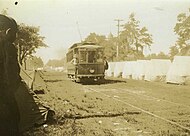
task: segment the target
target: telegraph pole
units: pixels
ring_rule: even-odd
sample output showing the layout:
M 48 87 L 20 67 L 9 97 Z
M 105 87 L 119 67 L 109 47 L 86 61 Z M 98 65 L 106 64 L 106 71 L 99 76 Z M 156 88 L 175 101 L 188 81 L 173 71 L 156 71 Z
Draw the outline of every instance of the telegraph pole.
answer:
M 119 37 L 120 29 L 120 22 L 124 20 L 120 19 L 114 19 L 114 21 L 117 21 L 117 25 L 115 25 L 119 28 L 118 29 L 117 35 L 118 33 L 117 38 L 117 54 L 116 55 L 118 60 L 119 52 L 119 47 L 120 35 Z

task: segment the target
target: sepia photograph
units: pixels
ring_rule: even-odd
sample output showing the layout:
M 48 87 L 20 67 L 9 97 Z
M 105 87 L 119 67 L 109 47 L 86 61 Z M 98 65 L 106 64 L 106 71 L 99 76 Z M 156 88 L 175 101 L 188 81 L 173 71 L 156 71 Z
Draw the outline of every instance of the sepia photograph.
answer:
M 190 0 L 0 0 L 0 136 L 190 136 Z

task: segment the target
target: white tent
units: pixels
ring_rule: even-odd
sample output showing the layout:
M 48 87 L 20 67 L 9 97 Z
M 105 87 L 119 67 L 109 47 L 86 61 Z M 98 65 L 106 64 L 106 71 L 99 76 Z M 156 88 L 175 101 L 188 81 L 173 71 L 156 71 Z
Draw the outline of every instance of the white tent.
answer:
M 43 73 L 39 70 L 33 70 L 33 71 L 21 69 L 20 74 L 21 77 L 30 89 L 32 89 L 36 93 L 40 92 L 40 93 L 44 92 L 44 94 L 47 90 L 44 80 L 42 79 L 42 75 Z
M 122 78 L 124 78 L 131 79 L 132 77 L 133 70 L 135 66 L 136 62 L 137 61 L 129 61 L 125 62 L 125 63 L 122 74 Z
M 176 56 L 175 55 L 174 60 L 172 64 L 169 69 L 168 74 L 167 72 L 166 82 L 180 84 L 187 84 L 188 80 L 189 82 L 190 76 L 190 56 Z
M 115 62 L 109 62 L 108 65 L 108 70 L 105 71 L 105 75 L 111 77 L 113 76 L 115 66 Z
M 152 59 L 147 63 L 146 67 L 145 78 L 145 80 L 150 81 L 161 81 L 165 80 L 165 78 L 171 64 L 171 61 L 170 60 L 162 59 Z
M 115 64 L 114 73 L 114 77 L 121 77 L 122 75 L 123 70 L 125 63 L 126 62 L 116 62 Z
M 16 99 L 18 106 L 20 114 L 20 118 L 19 127 L 20 131 L 23 132 L 29 129 L 34 126 L 44 124 L 49 118 L 50 117 L 55 114 L 48 106 L 44 105 L 45 103 L 41 101 L 39 97 L 35 94 L 34 90 L 30 89 L 33 88 L 38 84 L 40 84 L 39 81 L 41 80 L 36 80 L 39 78 L 37 73 L 39 72 L 35 71 L 26 71 L 22 69 L 21 70 L 21 74 L 20 72 L 21 77 L 23 80 L 19 85 L 18 89 L 15 94 Z
M 144 80 L 145 75 L 146 71 L 148 60 L 137 60 L 135 64 L 135 66 L 133 66 L 132 77 L 132 79 L 139 80 Z
M 43 72 L 39 70 L 35 70 L 34 72 L 34 76 L 31 88 L 34 92 L 38 94 L 39 93 L 46 93 L 47 91 L 47 86 L 43 78 L 42 79 L 43 76 Z
M 33 70 L 27 70 L 21 69 L 20 71 L 20 75 L 22 79 L 24 79 L 25 82 L 28 86 L 30 89 L 32 87 L 32 83 L 34 78 L 35 71 Z

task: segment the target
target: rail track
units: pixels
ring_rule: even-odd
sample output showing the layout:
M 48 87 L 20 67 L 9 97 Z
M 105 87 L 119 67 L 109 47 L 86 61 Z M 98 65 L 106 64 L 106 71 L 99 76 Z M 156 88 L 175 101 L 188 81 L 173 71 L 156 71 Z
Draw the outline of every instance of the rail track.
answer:
M 167 100 L 162 99 L 148 95 L 143 94 L 130 91 L 125 89 L 119 88 L 117 89 L 113 88 L 113 89 L 109 91 L 107 90 L 103 91 L 96 89 L 92 87 L 85 87 L 87 86 L 83 87 L 87 90 L 95 92 L 101 94 L 101 95 L 109 98 L 122 103 L 133 108 L 138 110 L 148 115 L 161 120 L 172 125 L 174 125 L 182 129 L 189 134 L 190 134 L 190 126 L 189 128 L 187 124 L 180 124 L 178 120 L 172 119 L 172 120 L 155 113 L 154 111 L 149 111 L 151 110 L 147 107 L 139 106 L 138 104 L 134 104 L 134 103 L 131 98 L 129 100 L 129 97 L 124 97 L 127 95 L 133 95 L 133 101 L 136 100 L 140 101 L 139 102 L 148 98 L 148 101 L 151 102 L 155 103 L 156 102 L 160 102 L 170 104 L 169 106 L 177 106 L 182 108 L 186 108 L 190 109 L 190 106 L 179 103 L 174 102 Z M 118 96 L 119 93 L 122 96 Z M 169 110 L 168 108 L 168 112 L 172 112 Z M 132 100 L 131 101 L 131 102 L 128 101 Z M 163 108 L 162 106 L 161 110 Z M 171 111 L 174 112 L 176 111 Z M 125 96 L 124 94 L 125 92 Z M 167 109 L 167 106 L 166 107 Z
M 158 101 L 162 101 L 168 103 L 173 104 L 177 106 L 180 106 L 185 107 L 189 109 L 190 109 L 190 106 L 188 105 L 183 104 L 175 102 L 168 100 L 167 100 L 160 98 L 148 95 L 147 95 L 140 93 L 139 93 L 125 89 L 118 88 L 120 89 L 117 90 L 121 90 L 123 93 L 123 90 L 126 94 L 126 92 L 131 94 L 138 95 L 144 97 L 150 98 L 155 100 Z

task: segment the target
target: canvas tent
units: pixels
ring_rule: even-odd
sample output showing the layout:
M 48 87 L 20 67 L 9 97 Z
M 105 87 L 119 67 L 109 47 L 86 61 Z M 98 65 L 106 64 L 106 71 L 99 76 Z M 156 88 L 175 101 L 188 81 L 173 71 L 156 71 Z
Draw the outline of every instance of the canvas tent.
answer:
M 42 74 L 41 70 L 27 70 L 21 69 L 20 74 L 22 78 L 29 88 L 33 90 L 36 93 L 40 92 L 41 94 L 41 92 L 45 93 L 47 90 L 47 88 L 43 78 L 42 79 L 43 72 Z
M 108 65 L 108 70 L 105 71 L 105 75 L 111 77 L 113 76 L 115 65 L 117 63 L 113 62 L 109 62 Z
M 45 83 L 43 78 L 42 77 L 43 73 L 39 70 L 35 70 L 34 73 L 33 79 L 32 83 L 31 88 L 35 93 L 46 93 L 47 91 L 47 87 Z
M 20 115 L 20 122 L 19 127 L 21 132 L 25 131 L 26 130 L 35 125 L 39 125 L 42 124 L 47 121 L 47 120 L 50 116 L 54 114 L 54 111 L 50 110 L 51 109 L 47 106 L 44 106 L 44 104 L 37 96 L 28 86 L 25 82 L 22 82 L 16 92 L 15 96 L 18 104 Z M 21 76 L 24 81 L 26 81 L 31 78 L 32 82 L 33 82 L 32 77 L 25 78 L 30 75 L 25 71 L 23 72 L 21 72 Z M 34 74 L 31 75 L 35 75 L 35 72 Z
M 30 89 L 32 86 L 32 84 L 34 77 L 35 72 L 32 70 L 27 70 L 21 69 L 20 74 L 20 75 L 24 81 L 28 86 Z
M 125 63 L 126 62 L 115 62 L 114 75 L 114 77 L 121 77 L 122 75 L 123 70 Z
M 148 61 L 149 60 L 137 60 L 134 66 L 133 67 L 132 75 L 132 79 L 139 80 L 144 80 L 145 75 L 147 67 Z
M 172 64 L 169 69 L 168 74 L 167 72 L 166 82 L 170 83 L 181 84 L 189 84 L 190 78 L 190 56 L 175 56 Z
M 145 78 L 145 80 L 150 81 L 164 81 L 166 77 L 166 75 L 168 71 L 171 64 L 171 61 L 166 59 L 152 59 L 147 63 L 146 67 Z
M 132 76 L 133 72 L 136 62 L 137 61 L 128 61 L 126 62 L 125 62 L 122 74 L 122 78 L 132 79 Z

